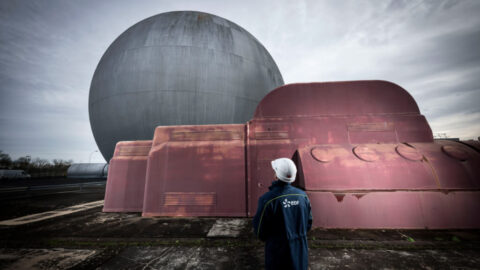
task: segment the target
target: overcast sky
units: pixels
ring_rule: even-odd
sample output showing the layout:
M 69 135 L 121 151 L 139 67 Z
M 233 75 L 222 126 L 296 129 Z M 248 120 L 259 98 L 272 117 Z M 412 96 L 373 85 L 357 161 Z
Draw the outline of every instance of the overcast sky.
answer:
M 434 133 L 447 133 L 450 137 L 473 138 L 480 136 L 480 1 L 420 1 L 416 0 L 406 1 L 301 1 L 297 0 L 247 1 L 97 1 L 61 1 L 1 0 L 0 5 L 0 149 L 16 158 L 23 155 L 51 159 L 55 158 L 72 159 L 76 162 L 99 162 L 104 162 L 92 135 L 88 114 L 88 96 L 91 79 L 100 58 L 115 38 L 132 25 L 152 15 L 175 10 L 196 10 L 211 13 L 235 22 L 256 37 L 268 50 L 276 62 L 286 83 L 324 81 L 379 79 L 395 82 L 411 93 L 429 122 Z

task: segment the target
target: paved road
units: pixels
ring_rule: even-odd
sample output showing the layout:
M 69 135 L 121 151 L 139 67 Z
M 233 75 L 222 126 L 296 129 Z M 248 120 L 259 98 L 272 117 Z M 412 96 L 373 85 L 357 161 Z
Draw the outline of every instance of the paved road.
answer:
M 104 199 L 105 187 L 105 180 L 95 179 L 77 179 L 55 178 L 53 179 L 34 179 L 20 180 L 17 182 L 11 180 L 5 181 L 2 180 L 2 185 L 0 185 L 0 213 L 0 220 L 3 220 L 62 208 L 70 206 Z

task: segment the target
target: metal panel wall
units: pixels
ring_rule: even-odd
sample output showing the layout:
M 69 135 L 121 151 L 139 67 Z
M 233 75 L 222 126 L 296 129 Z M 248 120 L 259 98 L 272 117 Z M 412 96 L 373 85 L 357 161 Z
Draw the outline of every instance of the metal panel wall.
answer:
M 437 229 L 454 228 L 476 228 L 480 226 L 480 217 L 474 214 L 480 206 L 480 153 L 457 142 L 442 141 L 433 143 L 392 144 L 354 145 L 317 145 L 305 147 L 299 150 L 299 186 L 306 190 L 311 201 L 316 226 L 328 228 L 433 228 Z M 451 153 L 463 153 L 462 160 L 453 158 L 443 150 L 446 145 Z
M 314 218 L 314 226 L 332 228 L 480 228 L 480 219 L 477 214 L 480 204 L 480 153 L 475 142 L 466 143 L 441 140 L 434 141 L 430 127 L 411 96 L 397 85 L 382 81 L 296 84 L 278 88 L 265 97 L 257 108 L 254 118 L 245 125 L 165 126 L 156 128 L 152 147 L 148 158 L 143 209 L 143 216 L 252 216 L 256 210 L 258 198 L 267 191 L 274 174 L 270 164 L 271 160 L 281 157 L 293 157 L 298 166 L 297 186 L 306 190 L 311 200 Z M 121 166 L 127 168 L 133 164 L 131 160 Z
M 286 85 L 271 92 L 262 100 L 256 110 L 254 119 L 248 123 L 248 169 L 249 205 L 248 212 L 249 216 L 255 214 L 258 198 L 267 191 L 273 177 L 269 161 L 281 157 L 293 157 L 296 150 L 311 145 L 324 145 L 330 147 L 337 145 L 348 145 L 409 142 L 433 142 L 433 137 L 430 128 L 424 116 L 420 115 L 417 104 L 407 91 L 395 84 L 384 81 L 353 81 L 349 82 L 311 83 Z M 356 176 L 348 171 L 341 173 L 357 177 L 367 177 L 363 175 Z M 334 181 L 328 177 L 321 181 Z M 368 164 L 361 164 L 362 171 Z M 351 147 L 342 151 L 351 152 Z M 369 169 L 382 170 L 376 167 Z M 353 185 L 345 188 L 354 188 Z
M 155 132 L 154 144 L 148 160 L 147 179 L 145 189 L 145 198 L 143 210 L 143 216 L 246 216 L 245 159 L 245 125 L 205 125 L 197 126 L 158 127 Z
M 103 211 L 108 212 L 141 212 L 143 208 L 144 193 L 145 185 L 145 178 L 147 166 L 148 155 L 152 145 L 152 140 L 148 141 L 126 141 L 117 143 L 115 150 L 114 156 L 110 161 L 109 170 L 105 195 L 105 201 Z

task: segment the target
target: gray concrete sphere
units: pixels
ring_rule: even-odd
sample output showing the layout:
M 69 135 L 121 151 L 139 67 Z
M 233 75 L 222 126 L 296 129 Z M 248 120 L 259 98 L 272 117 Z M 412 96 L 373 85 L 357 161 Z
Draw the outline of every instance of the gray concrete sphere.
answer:
M 162 125 L 177 125 L 243 123 L 250 120 L 259 101 L 270 91 L 284 83 L 276 63 L 259 41 L 244 29 L 232 22 L 212 14 L 190 11 L 180 11 L 160 14 L 146 19 L 132 26 L 118 37 L 109 47 L 99 62 L 92 80 L 89 98 L 89 114 L 92 131 L 100 151 L 108 162 L 111 158 L 117 141 L 152 139 L 155 127 Z

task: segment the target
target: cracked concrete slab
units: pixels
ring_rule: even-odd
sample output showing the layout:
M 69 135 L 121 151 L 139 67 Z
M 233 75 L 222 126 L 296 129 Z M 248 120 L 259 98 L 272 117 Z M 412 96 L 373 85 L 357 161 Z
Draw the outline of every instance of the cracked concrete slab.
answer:
M 113 259 L 102 265 L 96 268 L 105 270 L 114 269 L 207 269 L 259 269 L 263 261 L 263 255 L 252 256 L 244 250 L 230 247 L 203 247 L 199 246 L 187 247 L 181 247 L 169 246 L 167 247 L 130 247 L 126 248 Z
M 212 226 L 207 234 L 207 237 L 238 237 L 247 224 L 247 220 L 243 218 L 244 219 L 217 219 L 215 223 Z
M 309 266 L 311 270 L 348 269 L 421 269 L 425 270 L 440 269 L 460 269 L 471 270 L 478 269 L 480 262 L 479 254 L 478 250 L 463 250 L 459 251 L 445 250 L 382 250 L 376 249 L 372 250 L 366 249 L 310 249 L 309 254 Z
M 95 255 L 98 251 L 85 249 L 74 249 L 55 248 L 51 249 L 0 249 L 0 268 L 7 270 L 30 269 L 34 270 L 53 269 L 61 270 L 64 269 L 69 269 L 77 265 L 90 257 Z

